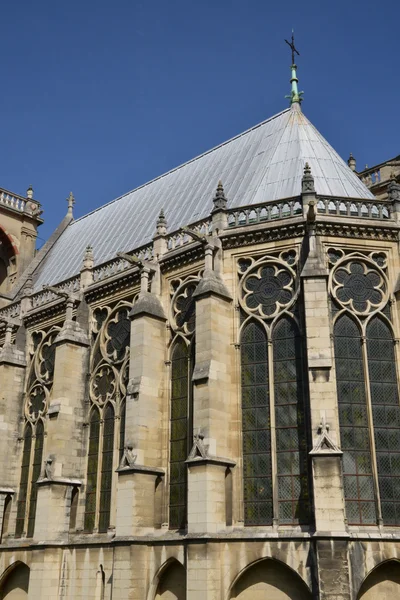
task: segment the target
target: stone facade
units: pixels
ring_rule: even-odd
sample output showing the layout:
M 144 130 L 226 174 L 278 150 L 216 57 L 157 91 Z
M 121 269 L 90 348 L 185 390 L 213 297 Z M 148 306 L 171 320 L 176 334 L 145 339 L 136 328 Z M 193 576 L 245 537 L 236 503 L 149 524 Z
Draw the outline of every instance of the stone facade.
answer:
M 30 280 L 0 312 L 0 430 L 0 599 L 193 600 L 365 600 L 397 597 L 400 590 L 400 512 L 396 513 L 400 422 L 397 389 L 399 321 L 399 200 L 394 182 L 386 200 L 322 199 L 314 188 L 311 170 L 306 166 L 301 196 L 275 203 L 274 218 L 263 218 L 262 207 L 229 210 L 220 184 L 210 219 L 178 237 L 168 233 L 164 215 L 157 221 L 151 255 L 146 259 L 121 254 L 97 279 L 90 247 L 84 256 L 80 275 L 65 283 L 33 293 Z M 392 337 L 377 353 L 389 352 L 384 362 L 389 368 L 386 378 L 374 379 L 371 327 L 382 324 Z M 383 403 L 391 420 L 379 429 L 374 391 L 386 381 Z M 338 331 L 347 317 L 359 333 L 351 337 Z M 390 428 L 391 447 L 383 450 L 374 428 L 382 434 Z M 385 454 L 393 460 L 385 480 L 382 473 Z M 353 407 L 348 408 L 347 383 L 351 388 Z M 385 405 L 390 390 L 398 404 Z M 384 488 L 389 478 L 393 497 Z M 359 445 L 349 439 L 359 433 Z
M 356 172 L 356 161 L 352 154 L 348 160 L 349 167 L 355 171 L 361 180 L 374 194 L 379 199 L 386 199 L 388 196 L 388 184 L 394 179 L 398 184 L 400 181 L 400 155 L 377 165 L 370 167 L 367 164 L 364 169 L 360 171 Z
M 35 249 L 38 225 L 42 224 L 40 203 L 33 199 L 33 190 L 31 186 L 27 191 L 27 196 L 23 197 L 0 188 L 0 307 L 6 302 L 7 294 L 28 265 L 32 262 L 35 253 Z

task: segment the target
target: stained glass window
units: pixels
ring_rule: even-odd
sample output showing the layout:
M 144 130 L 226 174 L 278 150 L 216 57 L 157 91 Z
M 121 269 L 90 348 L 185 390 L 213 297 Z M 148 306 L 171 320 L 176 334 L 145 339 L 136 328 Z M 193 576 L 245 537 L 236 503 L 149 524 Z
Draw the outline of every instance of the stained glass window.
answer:
M 170 442 L 170 490 L 169 525 L 171 529 L 180 529 L 186 527 L 187 497 L 187 467 L 185 463 L 189 451 L 188 447 L 189 387 L 189 351 L 183 340 L 177 342 L 172 353 L 171 370 L 171 382 L 172 386 L 171 395 L 171 418 L 170 425 L 171 429 Z
M 374 317 L 367 326 L 367 349 L 371 399 L 380 496 L 382 517 L 385 525 L 400 525 L 400 411 L 394 350 L 394 342 L 392 334 L 387 324 L 378 317 Z
M 21 537 L 24 531 L 26 511 L 27 498 L 29 479 L 30 460 L 32 443 L 32 428 L 30 424 L 27 424 L 25 428 L 24 437 L 24 442 L 21 471 L 21 475 L 17 508 L 16 528 L 15 537 Z
M 354 321 L 348 315 L 343 315 L 336 322 L 334 329 L 334 338 L 337 390 L 338 395 L 341 448 L 343 452 L 343 465 L 344 491 L 347 517 L 349 524 L 376 524 L 376 512 L 368 422 L 366 395 L 360 332 Z
M 269 393 L 268 360 L 268 349 L 266 333 L 261 325 L 251 321 L 243 330 L 241 340 L 241 349 L 242 371 L 241 377 L 242 387 L 242 417 L 243 439 L 244 518 L 246 525 L 267 525 L 272 523 L 273 514 L 272 493 L 271 462 L 270 414 Z
M 114 433 L 114 410 L 110 403 L 105 410 L 103 437 L 102 460 L 101 476 L 100 495 L 99 518 L 99 532 L 106 532 L 109 526 L 110 520 L 111 499 L 112 489 L 113 461 Z
M 87 478 L 86 501 L 85 508 L 84 529 L 88 532 L 92 532 L 95 525 L 96 505 L 97 480 L 98 466 L 99 443 L 100 429 L 100 421 L 99 412 L 95 407 L 91 413 L 90 426 Z
M 286 524 L 304 524 L 309 522 L 310 509 L 309 496 L 308 463 L 306 428 L 306 421 L 302 375 L 302 349 L 301 340 L 297 326 L 293 319 L 284 316 L 275 327 L 273 334 L 274 388 L 275 404 L 276 440 L 278 484 L 279 523 Z
M 41 471 L 43 451 L 44 435 L 44 429 L 42 421 L 37 422 L 35 435 L 36 433 L 35 447 L 32 468 L 31 486 L 29 508 L 27 532 L 27 537 L 33 537 L 36 513 L 37 495 L 37 482 L 40 476 Z

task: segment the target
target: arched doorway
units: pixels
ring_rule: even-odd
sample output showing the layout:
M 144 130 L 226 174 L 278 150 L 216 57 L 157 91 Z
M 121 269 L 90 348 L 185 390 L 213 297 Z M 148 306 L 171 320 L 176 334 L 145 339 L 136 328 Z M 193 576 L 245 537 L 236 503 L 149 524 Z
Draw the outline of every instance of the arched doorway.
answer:
M 400 562 L 393 560 L 381 564 L 370 573 L 364 581 L 357 596 L 357 600 L 392 600 L 396 598 L 400 598 Z
M 312 600 L 311 594 L 303 580 L 291 569 L 278 561 L 267 559 L 258 562 L 249 567 L 239 578 L 233 587 L 231 595 L 231 600 Z
M 23 563 L 19 563 L 10 569 L 9 573 L 5 578 L 0 589 L 0 600 L 27 600 L 28 598 L 29 581 L 30 571 L 29 567 Z
M 186 600 L 186 570 L 181 564 L 174 560 L 162 573 L 157 589 L 155 600 Z

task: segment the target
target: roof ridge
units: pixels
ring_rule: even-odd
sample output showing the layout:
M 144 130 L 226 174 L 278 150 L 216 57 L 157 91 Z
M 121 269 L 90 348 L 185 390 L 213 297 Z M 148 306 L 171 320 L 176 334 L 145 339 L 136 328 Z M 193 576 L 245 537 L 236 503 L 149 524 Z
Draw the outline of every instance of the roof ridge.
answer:
M 228 144 L 236 140 L 279 117 L 291 110 L 290 107 L 259 123 L 225 141 L 183 163 L 156 177 L 145 183 L 140 185 L 133 189 L 89 212 L 75 219 L 71 224 L 71 226 L 76 223 L 131 194 L 151 184 L 184 167 L 189 164 L 194 162 Z

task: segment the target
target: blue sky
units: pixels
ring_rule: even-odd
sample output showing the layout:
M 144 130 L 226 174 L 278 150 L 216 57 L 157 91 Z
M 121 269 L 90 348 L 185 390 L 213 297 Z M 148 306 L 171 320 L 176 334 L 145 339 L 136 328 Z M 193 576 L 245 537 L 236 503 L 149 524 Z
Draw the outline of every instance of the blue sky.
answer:
M 290 52 L 284 41 L 294 28 L 301 56 L 298 60 L 300 88 L 305 91 L 303 111 L 345 159 L 352 150 L 360 168 L 400 154 L 399 83 L 398 73 L 400 1 L 390 0 L 380 4 L 371 1 L 331 2 L 310 0 L 277 2 L 262 0 L 141 0 L 71 0 L 67 3 L 50 0 L 17 0 L 1 3 L 1 70 L 0 119 L 1 125 L 0 186 L 22 194 L 31 183 L 43 205 L 45 222 L 39 232 L 39 246 L 47 238 L 67 211 L 66 198 L 71 189 L 76 197 L 75 216 L 80 216 L 287 108 L 290 72 Z

